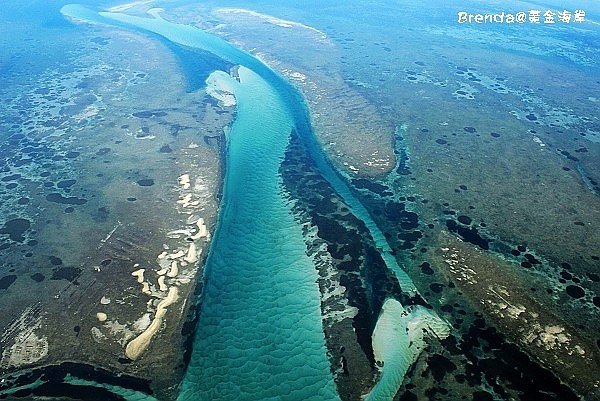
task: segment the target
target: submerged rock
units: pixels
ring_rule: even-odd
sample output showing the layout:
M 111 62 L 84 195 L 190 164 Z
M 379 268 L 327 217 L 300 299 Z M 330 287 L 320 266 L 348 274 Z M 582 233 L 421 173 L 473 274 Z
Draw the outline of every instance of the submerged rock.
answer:
M 18 218 L 7 221 L 1 229 L 0 227 L 0 234 L 8 234 L 11 240 L 17 242 L 23 242 L 25 239 L 23 235 L 31 226 L 31 224 L 29 220 L 22 218 Z

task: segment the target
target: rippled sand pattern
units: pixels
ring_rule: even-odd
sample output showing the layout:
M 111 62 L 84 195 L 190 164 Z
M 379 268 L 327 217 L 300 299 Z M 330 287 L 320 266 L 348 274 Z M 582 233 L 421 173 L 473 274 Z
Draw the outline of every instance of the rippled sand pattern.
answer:
M 191 362 L 179 400 L 324 400 L 337 398 L 329 367 L 321 324 L 316 270 L 305 253 L 301 227 L 297 224 L 281 191 L 281 181 L 278 170 L 292 127 L 292 118 L 266 82 L 248 69 L 239 68 L 241 85 L 235 85 L 238 108 L 238 115 L 230 133 L 226 183 L 221 221 L 214 240 L 221 245 L 214 248 L 209 261 L 209 276 Z

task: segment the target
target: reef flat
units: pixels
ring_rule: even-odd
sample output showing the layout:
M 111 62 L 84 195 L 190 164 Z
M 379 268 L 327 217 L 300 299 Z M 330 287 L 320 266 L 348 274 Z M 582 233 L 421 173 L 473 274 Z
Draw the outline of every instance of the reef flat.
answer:
M 341 170 L 388 240 L 400 264 L 405 267 L 427 303 L 452 324 L 454 332 L 438 346 L 430 345 L 411 371 L 397 397 L 437 397 L 441 399 L 501 397 L 532 397 L 546 386 L 552 397 L 595 397 L 599 377 L 592 368 L 598 362 L 597 323 L 598 233 L 597 162 L 597 118 L 594 111 L 597 68 L 584 37 L 599 37 L 591 22 L 568 38 L 551 29 L 544 38 L 528 30 L 533 42 L 518 39 L 514 32 L 462 30 L 445 22 L 450 9 L 421 3 L 404 8 L 402 25 L 397 23 L 393 4 L 381 4 L 366 9 L 351 5 L 327 4 L 299 9 L 288 4 L 240 5 L 230 8 L 215 4 L 191 5 L 168 11 L 169 17 L 204 27 L 255 55 L 293 82 L 306 98 L 316 135 L 331 161 Z M 512 314 L 480 304 L 482 287 L 476 283 L 477 293 L 470 292 L 454 277 L 462 268 L 447 276 L 450 259 L 445 233 L 475 248 L 504 280 L 494 280 L 488 302 L 497 306 L 504 289 L 536 311 Z M 338 383 L 372 383 L 358 362 L 352 370 L 348 348 L 345 355 L 333 351 Z M 341 236 L 344 217 L 342 212 L 321 235 Z M 352 315 L 351 303 L 327 308 L 323 316 Z M 372 143 L 363 143 L 364 122 L 387 139 L 369 135 Z M 516 380 L 509 369 L 511 357 L 523 362 L 515 368 L 524 379 Z M 515 328 L 531 326 L 539 330 L 516 338 Z M 328 206 L 322 199 L 317 205 L 329 212 L 349 205 Z M 359 22 L 355 17 L 366 13 L 379 23 Z M 363 332 L 370 336 L 375 322 L 368 318 Z M 330 272 L 323 273 L 327 287 L 336 281 Z M 503 354 L 488 352 L 489 344 L 504 350 Z M 475 371 L 464 370 L 465 363 L 477 362 Z M 490 370 L 489 360 L 507 368 Z M 326 125 L 334 121 L 343 132 L 337 132 Z M 388 36 L 382 36 L 380 26 L 386 25 Z M 351 399 L 354 389 L 342 394 Z M 577 376 L 568 370 L 577 365 Z M 423 7 L 430 11 L 425 21 Z
M 600 148 L 597 108 L 597 11 L 592 9 L 582 24 L 530 27 L 460 26 L 452 23 L 454 6 L 421 2 L 400 7 L 394 2 L 343 3 L 323 1 L 298 4 L 285 0 L 274 2 L 136 2 L 102 9 L 71 5 L 62 9 L 70 19 L 52 23 L 76 31 L 78 36 L 57 35 L 57 47 L 70 45 L 68 63 L 28 65 L 26 59 L 43 41 L 17 41 L 11 63 L 1 64 L 9 90 L 0 93 L 10 106 L 2 125 L 9 141 L 0 149 L 7 158 L 0 178 L 5 204 L 0 225 L 0 251 L 6 259 L 0 278 L 0 302 L 9 312 L 0 318 L 1 396 L 11 399 L 51 396 L 69 397 L 86 388 L 90 399 L 399 400 L 596 400 L 600 386 L 599 294 Z M 12 64 L 28 67 L 28 81 L 19 76 Z
M 225 127 L 231 122 L 232 107 L 213 101 L 204 101 L 204 90 L 189 91 L 188 81 L 181 73 L 178 56 L 162 43 L 126 31 L 97 26 L 91 29 L 82 26 L 77 35 L 60 39 L 55 46 L 72 48 L 66 60 L 60 60 L 24 81 L 21 75 L 5 75 L 2 96 L 5 107 L 0 123 L 7 138 L 2 144 L 2 227 L 0 231 L 3 264 L 0 276 L 1 335 L 0 365 L 3 389 L 11 386 L 13 374 L 35 380 L 36 374 L 47 375 L 54 370 L 73 373 L 101 367 L 116 376 L 143 378 L 134 388 L 158 393 L 160 398 L 171 398 L 174 386 L 181 380 L 185 364 L 185 340 L 192 332 L 196 293 L 216 221 Z M 44 43 L 31 42 L 29 52 Z M 78 361 L 76 365 L 60 365 L 65 361 Z M 35 394 L 44 395 L 43 387 Z

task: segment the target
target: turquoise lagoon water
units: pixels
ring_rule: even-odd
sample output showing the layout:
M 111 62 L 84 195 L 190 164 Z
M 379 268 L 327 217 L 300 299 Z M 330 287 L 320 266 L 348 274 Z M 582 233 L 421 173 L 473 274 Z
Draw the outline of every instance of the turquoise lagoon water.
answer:
M 293 119 L 275 91 L 260 76 L 242 66 L 239 70 L 240 83 L 235 82 L 235 93 L 238 101 L 237 116 L 230 133 L 224 194 L 219 226 L 208 264 L 209 275 L 190 365 L 181 389 L 180 400 L 211 400 L 228 399 L 251 400 L 289 399 L 324 400 L 337 398 L 329 367 L 321 324 L 316 272 L 311 260 L 306 254 L 301 228 L 290 212 L 290 205 L 283 195 L 278 171 L 293 125 Z
M 259 400 L 321 400 L 338 399 L 327 359 L 320 314 L 316 270 L 306 254 L 301 228 L 292 216 L 289 201 L 283 196 L 279 168 L 293 128 L 304 135 L 315 162 L 327 179 L 369 229 L 388 266 L 396 273 L 403 289 L 410 293 L 416 292 L 414 285 L 396 262 L 386 240 L 365 209 L 329 164 L 311 135 L 309 121 L 303 100 L 295 89 L 258 60 L 220 39 L 193 27 L 171 23 L 159 17 L 146 18 L 114 13 L 95 13 L 82 7 L 73 5 L 63 8 L 63 14 L 103 23 L 108 19 L 147 30 L 179 44 L 208 51 L 230 62 L 244 66 L 239 69 L 239 82 L 231 78 L 237 100 L 237 116 L 229 134 L 227 156 L 227 171 L 219 224 L 207 266 L 207 282 L 190 365 L 181 387 L 180 400 L 215 400 L 222 399 Z
M 355 197 L 342 176 L 331 166 L 313 137 L 304 100 L 298 91 L 256 58 L 207 33 L 193 27 L 171 23 L 160 18 L 141 18 L 123 14 L 101 13 L 72 4 L 64 8 L 63 13 L 85 20 L 161 37 L 163 41 L 211 53 L 230 64 L 241 65 L 238 81 L 224 73 L 220 76 L 233 86 L 238 103 L 236 119 L 228 135 L 227 169 L 219 223 L 207 265 L 207 279 L 190 365 L 181 387 L 179 400 L 217 400 L 221 399 L 262 400 L 332 400 L 338 398 L 327 358 L 320 313 L 315 266 L 305 253 L 306 248 L 301 227 L 292 214 L 292 203 L 283 193 L 280 166 L 293 129 L 298 132 L 321 173 L 368 229 L 388 267 L 395 273 L 404 292 L 416 293 L 415 286 L 396 261 L 384 236 L 360 201 Z M 381 381 L 369 395 L 374 399 L 387 399 L 392 396 L 380 396 L 393 382 L 402 380 L 402 376 L 389 378 L 390 366 L 403 374 L 410 364 L 409 352 L 402 352 L 414 344 L 406 335 L 391 353 L 400 354 L 395 360 L 387 359 Z M 70 378 L 64 382 L 80 386 L 93 385 L 123 396 L 127 400 L 154 400 L 150 396 L 105 384 Z M 201 86 L 210 66 L 195 75 L 193 66 L 184 69 L 193 90 Z M 48 19 L 48 23 L 66 29 L 71 25 L 64 19 L 55 16 Z M 392 326 L 402 334 L 408 324 L 406 320 Z M 306 1 L 303 6 L 319 7 L 328 1 Z M 396 15 L 389 14 L 389 25 L 396 23 Z M 317 21 L 327 14 L 315 13 Z M 0 64 L 0 72 L 11 66 Z M 185 1 L 173 1 L 164 5 L 173 5 Z
M 271 399 L 310 400 L 338 399 L 330 371 L 321 322 L 316 270 L 306 252 L 301 229 L 291 213 L 289 201 L 285 199 L 278 171 L 294 125 L 293 116 L 274 88 L 249 68 L 239 67 L 239 82 L 230 77 L 237 100 L 237 117 L 228 135 L 227 170 L 219 223 L 207 267 L 208 275 L 202 309 L 190 364 L 181 388 L 180 400 L 267 400 Z M 237 61 L 241 53 L 227 43 L 191 27 L 169 23 L 161 19 L 149 19 L 103 13 L 106 17 L 147 29 L 179 44 L 209 50 L 228 60 Z M 62 11 L 68 15 L 91 19 L 87 11 L 78 7 L 67 7 Z M 256 61 L 250 60 L 247 64 L 256 66 Z
M 257 59 L 219 38 L 193 27 L 166 21 L 156 13 L 154 18 L 145 18 L 116 13 L 98 13 L 103 17 L 148 30 L 176 43 L 194 48 L 199 48 L 210 52 L 230 62 L 243 65 L 254 71 L 265 79 L 279 94 L 293 117 L 295 126 L 307 144 L 313 160 L 321 172 L 336 191 L 352 209 L 353 213 L 364 222 L 371 234 L 386 264 L 395 274 L 403 290 L 410 294 L 416 293 L 416 289 L 410 278 L 399 266 L 392 254 L 390 246 L 382 233 L 359 200 L 353 195 L 348 187 L 329 163 L 311 133 L 311 129 L 307 111 L 302 96 L 292 86 Z M 77 15 L 85 19 L 93 19 L 100 21 L 97 16 L 90 15 L 90 10 L 77 6 L 67 6 L 62 10 L 67 14 Z

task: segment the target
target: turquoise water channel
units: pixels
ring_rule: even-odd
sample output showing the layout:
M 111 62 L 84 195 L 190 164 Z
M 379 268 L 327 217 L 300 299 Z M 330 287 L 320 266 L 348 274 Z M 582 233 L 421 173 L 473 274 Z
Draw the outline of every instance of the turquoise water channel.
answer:
M 208 262 L 208 278 L 190 365 L 181 388 L 180 400 L 259 400 L 319 400 L 338 399 L 330 372 L 321 322 L 319 292 L 316 284 L 317 272 L 306 252 L 301 226 L 296 222 L 282 191 L 282 183 L 278 172 L 293 126 L 293 119 L 277 94 L 259 75 L 244 67 L 239 67 L 239 82 L 234 81 L 234 92 L 238 101 L 237 116 L 229 134 L 227 165 L 223 202 L 215 243 Z M 223 79 L 233 79 L 223 73 Z
M 240 66 L 236 78 L 221 72 L 217 77 L 232 88 L 237 101 L 237 116 L 228 134 L 227 165 L 220 216 L 207 266 L 207 280 L 190 364 L 181 387 L 179 400 L 339 400 L 330 369 L 320 313 L 320 296 L 317 284 L 317 271 L 307 254 L 301 226 L 291 212 L 291 202 L 285 196 L 279 171 L 293 129 L 308 138 L 313 158 L 323 174 L 369 229 L 389 268 L 395 272 L 404 291 L 414 292 L 414 286 L 389 252 L 389 245 L 364 208 L 326 160 L 311 135 L 305 104 L 296 90 L 261 62 L 218 38 L 192 27 L 168 22 L 155 13 L 151 19 L 114 13 L 96 13 L 80 6 L 70 5 L 61 9 L 64 15 L 96 23 L 114 23 L 152 32 L 178 44 L 209 51 L 217 56 Z

